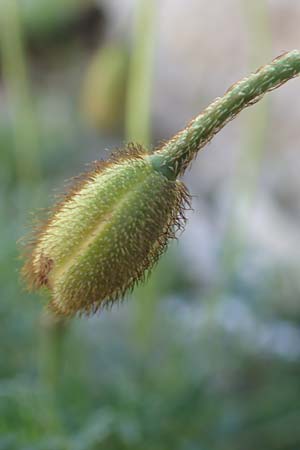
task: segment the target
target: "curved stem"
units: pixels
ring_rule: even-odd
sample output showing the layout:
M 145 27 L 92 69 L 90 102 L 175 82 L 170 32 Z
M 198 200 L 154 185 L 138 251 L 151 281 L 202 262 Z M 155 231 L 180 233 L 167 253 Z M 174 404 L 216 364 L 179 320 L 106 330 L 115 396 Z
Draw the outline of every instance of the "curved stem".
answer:
M 169 141 L 154 153 L 150 158 L 155 168 L 171 179 L 176 179 L 176 177 L 184 172 L 199 150 L 209 142 L 214 136 L 219 131 L 240 112 L 245 108 L 256 103 L 262 98 L 264 94 L 275 89 L 296 76 L 300 73 L 300 53 L 297 49 L 278 57 L 269 64 L 262 67 L 254 73 L 238 82 L 228 89 L 224 96 L 217 99 L 211 104 L 198 116 L 189 123 L 187 127 L 176 135 Z

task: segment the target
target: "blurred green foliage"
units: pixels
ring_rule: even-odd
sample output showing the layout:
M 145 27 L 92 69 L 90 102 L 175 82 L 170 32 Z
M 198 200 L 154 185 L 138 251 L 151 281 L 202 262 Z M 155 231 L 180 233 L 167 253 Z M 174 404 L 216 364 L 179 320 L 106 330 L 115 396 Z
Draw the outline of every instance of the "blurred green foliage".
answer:
M 97 22 L 98 15 L 95 1 L 91 0 L 36 0 L 18 0 L 17 4 L 20 18 L 23 24 L 24 34 L 24 38 L 28 40 L 32 43 L 38 46 L 43 45 L 52 41 L 56 42 L 62 38 L 73 36 L 72 28 L 78 31 L 78 25 L 88 18 L 95 19 Z M 89 23 L 92 25 L 93 21 Z M 3 1 L 4 5 L 6 0 Z
M 180 244 L 175 243 L 144 286 L 136 290 L 131 300 L 94 318 L 74 320 L 70 323 L 57 323 L 44 313 L 42 298 L 25 292 L 18 273 L 21 262 L 16 241 L 25 234 L 31 210 L 48 205 L 50 191 L 63 189 L 63 179 L 77 173 L 84 162 L 103 156 L 97 150 L 118 143 L 118 136 L 104 137 L 101 132 L 96 136 L 85 129 L 80 120 L 80 99 L 75 97 L 82 84 L 82 77 L 77 71 L 79 48 L 67 60 L 64 68 L 52 63 L 52 79 L 33 59 L 28 66 L 27 46 L 18 46 L 17 57 L 23 58 L 24 71 L 17 72 L 19 61 L 8 63 L 2 46 L 0 97 L 6 100 L 0 104 L 0 293 L 0 450 L 7 450 L 233 450 L 252 450 L 256 448 L 272 450 L 298 450 L 300 445 L 300 286 L 297 266 L 275 268 L 266 272 L 255 268 L 248 248 L 241 254 L 229 277 L 222 277 L 221 288 L 216 290 L 192 277 L 180 251 Z M 40 33 L 56 33 L 57 27 L 74 17 L 83 5 L 81 1 L 19 1 L 24 9 L 25 22 L 20 21 L 14 29 L 26 32 L 27 26 L 40 40 Z M 35 141 L 36 151 L 31 154 L 35 164 L 26 165 L 28 145 Z M 27 124 L 36 137 L 23 148 Z M 24 164 L 18 164 L 21 151 Z M 30 121 L 21 122 L 29 113 Z M 10 63 L 10 72 L 3 66 Z M 19 115 L 20 104 L 25 110 Z M 68 53 L 68 42 L 63 51 Z

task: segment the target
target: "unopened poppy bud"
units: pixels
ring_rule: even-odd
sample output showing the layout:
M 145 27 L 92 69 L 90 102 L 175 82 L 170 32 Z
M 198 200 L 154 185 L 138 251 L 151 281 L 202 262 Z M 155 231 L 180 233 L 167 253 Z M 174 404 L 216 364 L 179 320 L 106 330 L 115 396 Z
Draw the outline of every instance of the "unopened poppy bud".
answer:
M 184 221 L 184 211 L 189 202 L 187 190 L 177 177 L 184 172 L 199 150 L 211 140 L 214 135 L 241 111 L 261 99 L 264 94 L 280 86 L 300 73 L 300 52 L 295 50 L 281 56 L 231 87 L 222 98 L 218 98 L 184 129 L 164 145 L 151 154 L 138 146 L 131 145 L 107 163 L 97 163 L 52 211 L 47 222 L 41 225 L 34 236 L 23 272 L 30 284 L 35 288 L 46 286 L 52 293 L 51 309 L 62 315 L 73 315 L 77 313 L 90 313 L 124 296 L 150 270 Z
M 183 221 L 183 211 L 188 202 L 188 194 L 182 182 L 169 180 L 152 166 L 147 154 L 141 147 L 130 146 L 110 162 L 97 164 L 56 208 L 47 223 L 42 225 L 36 236 L 30 257 L 24 269 L 25 275 L 35 288 L 46 286 L 51 290 L 52 296 L 51 306 L 58 314 L 72 315 L 78 312 L 90 313 L 109 303 L 120 298 L 140 280 L 144 277 L 145 272 L 151 268 L 165 248 L 169 239 L 175 236 L 176 228 L 180 228 Z

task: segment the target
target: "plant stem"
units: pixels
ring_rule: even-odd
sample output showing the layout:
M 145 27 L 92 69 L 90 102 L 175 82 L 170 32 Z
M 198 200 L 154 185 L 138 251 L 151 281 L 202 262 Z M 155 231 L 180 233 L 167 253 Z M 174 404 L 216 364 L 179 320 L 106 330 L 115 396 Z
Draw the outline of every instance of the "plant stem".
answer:
M 63 319 L 59 319 L 47 312 L 47 314 L 43 314 L 41 319 L 40 336 L 40 351 L 39 355 L 40 359 L 40 377 L 45 393 L 44 401 L 47 400 L 47 414 L 44 418 L 47 429 L 62 432 L 59 407 L 60 391 L 60 380 L 62 376 L 63 358 L 64 357 L 63 350 L 64 339 L 69 324 Z
M 210 105 L 185 128 L 153 154 L 150 158 L 154 167 L 170 179 L 175 179 L 184 172 L 199 150 L 204 146 L 230 121 L 240 112 L 247 107 L 254 104 L 260 100 L 264 94 L 275 89 L 296 76 L 300 73 L 300 53 L 297 49 L 278 57 L 269 64 L 262 67 L 248 77 L 241 80 L 228 89 L 224 96 L 217 99 Z
M 22 23 L 20 15 L 19 5 L 16 0 L 6 0 L 0 4 L 0 57 L 2 64 L 4 83 L 10 103 L 15 152 L 15 162 L 17 175 L 20 182 L 27 183 L 35 182 L 40 179 L 41 175 L 40 171 L 39 148 L 39 142 L 36 123 L 36 119 L 30 89 L 22 31 Z
M 268 130 L 273 127 L 270 121 L 270 108 L 269 101 L 260 102 L 254 113 L 246 115 L 242 128 L 242 135 L 241 150 L 236 168 L 236 174 L 232 179 L 231 194 L 232 198 L 231 209 L 227 223 L 227 228 L 223 236 L 221 247 L 220 267 L 219 292 L 224 292 L 224 289 L 230 290 L 235 281 L 236 274 L 239 269 L 245 254 L 246 239 L 245 234 L 252 208 L 258 194 L 258 183 L 268 135 Z M 272 47 L 267 0 L 256 0 L 252 2 L 244 0 L 242 4 L 244 10 L 245 26 L 248 31 L 249 51 L 249 65 L 254 67 L 267 57 L 271 52 Z M 212 304 L 210 298 L 208 303 Z
M 156 4 L 147 0 L 139 0 L 137 5 L 135 31 L 130 62 L 129 75 L 126 104 L 125 127 L 126 140 L 139 142 L 148 147 L 150 143 L 150 134 L 151 93 L 152 75 L 154 40 L 154 26 L 155 8 Z

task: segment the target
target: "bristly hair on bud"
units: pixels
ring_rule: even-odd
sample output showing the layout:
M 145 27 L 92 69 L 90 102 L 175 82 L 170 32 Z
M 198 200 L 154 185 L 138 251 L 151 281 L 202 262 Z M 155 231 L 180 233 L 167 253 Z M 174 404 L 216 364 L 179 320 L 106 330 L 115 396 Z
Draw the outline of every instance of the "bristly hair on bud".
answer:
M 118 151 L 107 162 L 95 162 L 89 171 L 78 178 L 72 187 L 49 213 L 48 219 L 37 226 L 27 247 L 27 259 L 22 272 L 29 286 L 33 289 L 45 287 L 51 291 L 52 299 L 49 306 L 57 315 L 72 316 L 78 313 L 90 314 L 120 299 L 140 281 L 144 279 L 166 248 L 169 240 L 175 238 L 176 231 L 182 229 L 185 222 L 184 212 L 190 203 L 188 192 L 182 182 L 169 180 L 165 176 L 154 169 L 148 158 L 148 153 L 140 146 L 131 144 Z
M 22 272 L 32 290 L 44 287 L 50 290 L 52 298 L 49 306 L 57 315 L 70 316 L 77 314 L 90 314 L 120 299 L 140 281 L 144 279 L 166 248 L 169 240 L 175 237 L 177 230 L 182 228 L 185 222 L 184 212 L 190 206 L 190 199 L 186 187 L 177 178 L 182 175 L 199 150 L 211 140 L 216 133 L 245 108 L 256 103 L 267 93 L 300 74 L 300 52 L 295 50 L 280 56 L 232 86 L 223 97 L 217 99 L 210 105 L 183 130 L 151 154 L 141 146 L 131 144 L 115 154 L 106 162 L 96 162 L 91 169 L 76 180 L 73 187 L 49 213 L 47 220 L 41 222 L 33 233 L 33 237 L 27 247 L 26 260 Z

